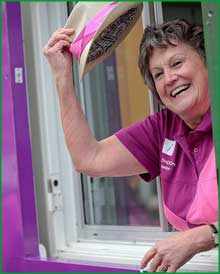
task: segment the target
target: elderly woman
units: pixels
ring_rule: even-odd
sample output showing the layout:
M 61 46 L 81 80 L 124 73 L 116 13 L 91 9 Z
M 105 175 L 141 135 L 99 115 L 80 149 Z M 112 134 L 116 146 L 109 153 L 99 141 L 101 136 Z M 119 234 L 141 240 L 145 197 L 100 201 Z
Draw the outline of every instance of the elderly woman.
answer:
M 150 116 L 144 120 L 120 131 L 104 140 L 98 141 L 93 137 L 76 96 L 72 76 L 72 57 L 67 50 L 71 43 L 70 35 L 75 31 L 71 29 L 59 29 L 54 33 L 45 47 L 44 52 L 51 66 L 55 78 L 60 105 L 63 127 L 68 148 L 75 168 L 79 171 L 95 177 L 112 176 L 126 176 L 140 174 L 146 181 L 150 181 L 160 174 L 162 188 L 164 209 L 167 219 L 176 229 L 181 231 L 164 240 L 157 242 L 145 255 L 141 263 L 141 268 L 146 267 L 150 261 L 149 272 L 163 271 L 174 272 L 197 253 L 211 249 L 217 245 L 214 237 L 217 232 L 218 205 L 217 198 L 217 181 L 212 134 L 208 79 L 204 47 L 203 32 L 200 26 L 190 24 L 184 20 L 177 20 L 168 22 L 156 27 L 146 27 L 140 47 L 139 67 L 145 82 L 158 99 L 160 103 L 166 107 L 161 111 Z

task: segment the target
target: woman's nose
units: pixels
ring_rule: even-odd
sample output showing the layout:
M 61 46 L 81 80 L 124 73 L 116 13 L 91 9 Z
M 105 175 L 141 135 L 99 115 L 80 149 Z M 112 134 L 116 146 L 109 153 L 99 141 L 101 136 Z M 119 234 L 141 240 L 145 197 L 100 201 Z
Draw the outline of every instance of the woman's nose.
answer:
M 164 76 L 165 82 L 166 85 L 170 85 L 178 79 L 177 75 L 173 72 L 169 70 L 168 70 L 164 72 Z

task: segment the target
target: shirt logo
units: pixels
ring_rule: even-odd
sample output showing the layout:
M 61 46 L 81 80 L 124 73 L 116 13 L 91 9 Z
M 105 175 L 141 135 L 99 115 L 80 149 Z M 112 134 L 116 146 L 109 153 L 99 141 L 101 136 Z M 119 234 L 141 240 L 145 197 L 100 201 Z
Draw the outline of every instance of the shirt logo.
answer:
M 165 139 L 163 146 L 162 152 L 167 155 L 171 156 L 173 153 L 175 148 L 176 142 L 177 141 L 170 140 L 166 138 Z

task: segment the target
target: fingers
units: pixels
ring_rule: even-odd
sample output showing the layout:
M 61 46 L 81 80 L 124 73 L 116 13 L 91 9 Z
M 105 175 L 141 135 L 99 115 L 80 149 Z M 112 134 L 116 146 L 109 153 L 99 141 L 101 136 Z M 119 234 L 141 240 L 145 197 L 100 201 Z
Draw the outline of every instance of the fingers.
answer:
M 157 269 L 156 272 L 167 272 L 169 267 L 165 265 L 161 264 Z
M 172 272 L 172 273 L 177 271 L 177 268 L 175 266 L 171 266 L 165 265 L 163 263 L 157 268 L 156 272 Z
M 177 267 L 170 265 L 172 266 L 169 266 L 166 272 L 176 272 L 177 271 Z
M 63 40 L 71 43 L 72 41 L 72 40 L 68 35 L 64 34 L 57 34 L 56 36 L 52 36 L 48 42 L 48 46 L 50 47 L 54 46 L 54 43 L 55 45 L 58 41 Z
M 54 32 L 52 36 L 56 35 L 57 34 L 65 34 L 69 36 L 70 36 L 74 33 L 74 29 L 70 28 L 60 28 L 58 29 Z
M 162 257 L 158 255 L 156 255 L 150 264 L 149 271 L 150 272 L 156 272 L 158 268 L 159 267 L 160 267 L 162 261 Z
M 177 271 L 177 268 L 176 267 L 171 265 L 167 265 L 164 263 L 160 261 L 159 266 L 157 262 L 154 262 L 153 265 L 151 265 L 147 272 L 167 272 L 172 273 Z M 141 270 L 139 271 L 143 273 L 145 269 L 143 269 Z
M 70 36 L 74 33 L 74 30 L 72 29 L 57 29 L 59 30 L 55 31 L 48 42 L 48 43 L 49 46 L 53 46 L 57 41 L 61 40 L 65 40 L 71 42 L 72 42 L 72 40 Z
M 156 254 L 157 253 L 157 249 L 153 248 L 151 248 L 144 256 L 141 262 L 140 267 L 142 269 L 144 269 L 150 261 Z
M 175 272 L 177 271 L 177 267 L 168 263 L 164 259 L 162 255 L 158 253 L 158 251 L 157 247 L 153 247 L 145 254 L 141 262 L 140 269 L 145 269 L 150 261 L 150 265 L 148 269 L 148 272 Z
M 74 32 L 74 30 L 73 29 L 69 29 L 61 28 L 54 32 L 48 42 L 45 46 L 44 49 L 44 53 L 47 54 L 50 49 L 53 48 L 53 50 L 57 51 L 56 50 L 60 49 L 61 46 L 65 47 L 69 47 L 71 45 L 72 41 L 71 37 L 70 37 Z M 52 47 L 56 47 L 54 48 Z

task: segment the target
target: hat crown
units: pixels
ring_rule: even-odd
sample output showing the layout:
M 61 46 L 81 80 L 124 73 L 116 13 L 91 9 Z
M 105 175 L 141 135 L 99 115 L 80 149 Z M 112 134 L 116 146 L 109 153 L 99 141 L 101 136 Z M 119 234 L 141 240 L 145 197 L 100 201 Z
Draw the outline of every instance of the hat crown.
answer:
M 75 32 L 72 37 L 74 42 L 79 43 L 76 47 L 79 52 L 75 55 L 78 60 L 80 68 L 80 75 L 81 77 L 90 70 L 97 64 L 103 61 L 119 44 L 126 36 L 135 24 L 141 14 L 143 6 L 143 2 L 78 2 L 75 6 L 69 17 L 65 26 L 67 28 L 73 28 Z M 107 11 L 103 16 L 101 22 L 89 38 L 85 29 L 89 29 L 91 21 L 94 25 L 96 15 L 100 13 L 102 18 L 102 12 L 106 7 Z M 120 22 L 123 27 L 121 27 L 119 32 L 115 31 L 118 26 L 113 22 Z M 112 44 L 107 41 L 109 37 L 112 37 Z M 79 42 L 79 38 L 83 40 L 82 46 Z M 112 8 L 108 9 L 109 5 Z M 123 18 L 125 19 L 123 24 Z M 85 38 L 83 36 L 85 32 Z M 117 21 L 120 17 L 121 19 Z M 106 32 L 108 37 L 106 37 Z

